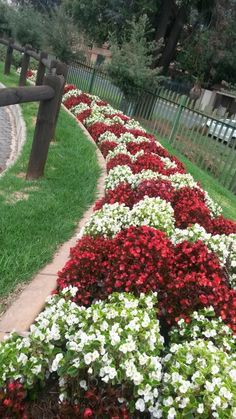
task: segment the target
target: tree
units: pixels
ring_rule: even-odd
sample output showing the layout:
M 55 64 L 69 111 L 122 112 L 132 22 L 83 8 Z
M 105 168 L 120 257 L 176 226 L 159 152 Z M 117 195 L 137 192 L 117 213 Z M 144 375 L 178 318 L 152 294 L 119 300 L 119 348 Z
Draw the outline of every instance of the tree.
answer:
M 74 56 L 73 49 L 73 45 L 74 41 L 78 38 L 75 26 L 74 26 L 72 18 L 67 14 L 66 14 L 63 6 L 53 9 L 51 9 L 49 14 L 44 13 L 44 27 L 43 42 L 43 46 L 45 50 L 54 54 L 62 61 L 66 63 L 70 62 Z
M 9 24 L 12 32 L 12 35 L 17 41 L 23 45 L 28 44 L 32 45 L 36 49 L 42 47 L 42 40 L 44 28 L 43 23 L 42 15 L 31 6 L 21 6 L 17 8 L 12 8 L 10 16 L 10 20 Z
M 13 0 L 14 3 L 21 6 L 31 6 L 38 10 L 42 11 L 49 10 L 53 7 L 59 6 L 59 5 L 61 2 L 61 0 Z
M 73 15 L 76 22 L 90 37 L 92 42 L 97 42 L 101 44 L 108 39 L 110 33 L 114 33 L 119 43 L 122 41 L 122 35 L 127 25 L 127 21 L 133 18 L 137 19 L 146 13 L 154 30 L 152 36 L 149 40 L 163 41 L 163 46 L 161 58 L 154 53 L 153 60 L 153 67 L 162 66 L 165 72 L 176 54 L 176 47 L 181 38 L 185 25 L 188 24 L 194 11 L 195 21 L 199 22 L 210 18 L 215 0 L 131 0 L 94 0 L 90 2 L 86 0 L 64 0 L 66 6 Z
M 110 32 L 114 34 L 119 42 L 121 39 L 127 25 L 127 20 L 132 20 L 132 18 L 138 18 L 145 14 L 148 16 L 151 22 L 158 8 L 159 0 L 95 0 L 91 1 L 83 0 L 64 0 L 64 3 L 67 9 L 73 16 L 75 21 L 80 29 L 84 30 L 91 40 L 93 42 L 101 44 L 108 40 Z
M 208 26 L 204 25 L 198 26 L 195 30 L 191 32 L 187 39 L 183 42 L 181 50 L 177 56 L 177 60 L 184 71 L 188 71 L 192 75 L 201 80 L 208 85 L 221 82 L 222 79 L 232 83 L 236 83 L 236 54 L 235 50 L 236 36 L 235 20 L 236 18 L 235 1 L 226 0 L 218 0 L 212 10 L 211 18 Z
M 11 29 L 9 23 L 10 11 L 11 9 L 8 4 L 4 3 L 2 2 L 4 1 L 0 1 L 0 34 L 7 34 L 5 35 L 11 36 Z
M 142 89 L 157 85 L 160 78 L 159 74 L 161 69 L 157 68 L 154 69 L 150 68 L 153 52 L 157 47 L 156 43 L 152 41 L 148 41 L 148 33 L 147 29 L 148 21 L 146 14 L 137 20 L 134 19 L 129 22 L 121 46 L 113 36 L 110 40 L 111 44 L 112 58 L 110 63 L 106 68 L 111 79 L 122 91 L 127 99 L 129 100 L 137 96 Z

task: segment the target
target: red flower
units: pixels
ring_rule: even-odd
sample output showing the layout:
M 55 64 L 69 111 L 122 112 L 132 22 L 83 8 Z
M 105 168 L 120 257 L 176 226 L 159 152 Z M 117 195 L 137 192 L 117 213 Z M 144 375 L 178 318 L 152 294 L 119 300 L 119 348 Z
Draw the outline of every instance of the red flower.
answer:
M 127 129 L 126 132 L 128 132 L 132 134 L 136 138 L 140 136 L 147 138 L 153 141 L 156 141 L 155 137 L 153 135 L 146 133 L 148 132 L 143 131 L 140 129 Z
M 73 90 L 77 88 L 76 85 L 72 84 L 67 84 L 66 86 L 65 84 L 64 90 L 64 94 L 65 94 L 71 90 Z
M 4 391 L 0 388 L 0 418 L 23 418 L 27 419 L 26 410 L 26 401 L 25 403 L 26 393 L 22 385 L 19 381 L 8 382 Z
M 102 154 L 104 157 L 105 158 L 106 158 L 109 152 L 109 151 L 113 151 L 117 146 L 117 143 L 113 141 L 103 141 L 100 146 L 100 150 Z
M 92 409 L 90 408 L 86 408 L 83 413 L 82 416 L 84 419 L 86 418 L 93 417 L 94 415 L 94 413 Z
M 138 295 L 141 292 L 155 291 L 163 287 L 170 273 L 174 257 L 172 244 L 165 234 L 153 228 L 143 226 L 141 227 L 131 227 L 119 233 L 113 240 L 113 244 L 108 255 L 108 270 L 104 280 L 104 293 L 108 294 L 115 291 L 133 292 Z
M 125 121 L 125 122 L 130 120 L 131 119 L 127 116 L 122 114 L 116 113 L 112 114 L 105 114 L 105 118 L 112 119 L 117 116 L 118 117 L 123 121 Z
M 132 168 L 133 164 L 131 159 L 127 154 L 119 153 L 114 158 L 110 159 L 108 163 L 107 164 L 107 172 L 109 173 L 110 170 L 119 165 L 126 165 Z
M 135 193 L 130 186 L 130 185 L 124 182 L 125 183 L 121 183 L 113 190 L 108 190 L 104 198 L 103 198 L 96 202 L 94 209 L 94 210 L 98 210 L 102 208 L 104 204 L 113 204 L 117 202 L 120 204 L 124 203 L 124 204 L 130 208 L 132 208 L 134 203 Z
M 118 124 L 108 125 L 102 122 L 96 122 L 88 127 L 88 130 L 95 142 L 98 140 L 99 136 L 106 132 L 110 132 L 115 134 L 115 135 L 119 137 L 119 136 L 127 131 L 122 125 Z
M 70 109 L 75 106 L 81 103 L 84 103 L 89 105 L 91 104 L 91 100 L 87 95 L 83 93 L 83 94 L 75 96 L 72 96 L 67 99 L 64 103 L 64 106 L 69 109 Z
M 99 106 L 105 106 L 109 104 L 107 102 L 102 100 L 98 100 L 97 102 L 96 100 L 96 105 Z
M 173 267 L 170 279 L 166 284 L 165 292 L 159 295 L 159 299 L 162 310 L 160 315 L 164 316 L 167 323 L 172 324 L 181 317 L 187 318 L 189 314 L 193 311 L 206 306 L 214 305 L 216 292 L 219 287 L 226 287 L 226 279 L 217 257 L 213 253 L 208 251 L 207 247 L 200 241 L 192 243 L 185 241 L 176 246 L 175 251 L 175 255 Z
M 90 116 L 92 111 L 90 110 L 92 109 L 89 109 L 85 110 L 76 115 L 77 120 L 83 123 L 85 119 L 86 119 Z
M 136 203 L 141 200 L 146 196 L 151 197 L 159 197 L 169 202 L 171 202 L 174 196 L 175 191 L 171 184 L 171 182 L 163 180 L 143 180 L 138 186 L 136 191 L 135 198 L 135 203 Z
M 210 211 L 205 203 L 205 196 L 204 192 L 199 189 L 195 188 L 184 187 L 176 191 L 172 200 L 172 205 L 174 210 L 176 227 L 181 228 L 186 228 L 192 224 L 197 223 L 203 226 L 208 225 L 211 219 L 211 215 Z
M 155 154 L 143 154 L 137 158 L 133 166 L 132 170 L 135 174 L 140 172 L 143 170 L 153 170 L 151 171 L 162 173 L 164 170 L 164 164 L 160 159 L 159 157 L 154 155 Z
M 28 78 L 32 77 L 33 75 L 33 74 L 32 70 L 28 70 L 26 76 Z
M 71 258 L 66 264 L 62 271 L 58 272 L 57 291 L 61 290 L 70 285 L 78 287 L 78 292 L 75 298 L 78 304 L 85 305 L 90 305 L 95 298 L 99 298 L 100 291 L 102 282 L 106 273 L 107 257 L 110 250 L 111 242 L 101 237 L 94 239 L 88 236 L 86 236 L 77 242 L 77 245 L 71 249 Z
M 221 215 L 215 218 L 210 218 L 212 219 L 208 220 L 203 224 L 207 232 L 212 234 L 214 235 L 219 234 L 223 234 L 227 235 L 232 234 L 236 234 L 236 222 L 231 220 L 227 219 Z
M 158 145 L 156 141 L 155 140 L 151 140 L 148 142 L 145 141 L 140 143 L 130 142 L 127 145 L 127 150 L 133 155 L 142 150 L 146 153 L 154 153 L 160 155 L 158 156 L 166 157 L 170 157 L 169 153 L 162 147 Z

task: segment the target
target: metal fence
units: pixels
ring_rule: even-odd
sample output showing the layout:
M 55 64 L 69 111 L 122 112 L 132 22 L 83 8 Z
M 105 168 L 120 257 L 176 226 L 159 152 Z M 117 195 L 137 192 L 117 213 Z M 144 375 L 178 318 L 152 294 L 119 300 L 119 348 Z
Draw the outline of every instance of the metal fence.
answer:
M 166 140 L 178 151 L 199 167 L 215 178 L 225 187 L 236 194 L 236 121 L 231 118 L 226 114 L 222 115 L 217 115 L 217 110 L 213 111 L 203 112 L 198 109 L 197 101 L 192 101 L 188 97 L 162 87 L 153 92 L 149 91 L 144 91 L 138 94 L 136 98 L 131 101 L 127 102 L 124 97 L 120 89 L 111 82 L 106 74 L 96 68 L 80 63 L 76 63 L 70 66 L 67 81 L 76 85 L 82 90 L 97 95 L 107 101 L 113 106 L 138 120 L 148 131 L 154 134 L 158 137 Z

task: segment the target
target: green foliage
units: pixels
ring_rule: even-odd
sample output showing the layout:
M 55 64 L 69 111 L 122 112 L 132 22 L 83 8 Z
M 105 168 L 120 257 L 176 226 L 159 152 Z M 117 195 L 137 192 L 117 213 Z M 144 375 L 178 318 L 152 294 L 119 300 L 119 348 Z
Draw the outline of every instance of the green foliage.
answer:
M 0 0 L 0 34 L 3 33 L 7 34 L 9 37 L 11 34 L 11 29 L 9 25 L 9 21 L 10 13 L 9 15 L 10 8 L 7 4 Z
M 137 95 L 140 89 L 156 86 L 160 79 L 159 75 L 160 69 L 157 68 L 153 69 L 150 67 L 152 62 L 152 55 L 157 48 L 157 44 L 154 42 L 147 39 L 149 32 L 147 31 L 148 21 L 146 14 L 137 20 L 134 19 L 130 21 L 128 27 L 121 44 L 119 44 L 117 40 L 113 35 L 110 40 L 112 55 L 112 59 L 107 68 L 108 73 L 111 79 L 123 92 L 127 99 Z
M 133 17 L 137 19 L 144 14 L 147 14 L 150 19 L 155 23 L 156 14 L 158 10 L 159 2 L 152 0 L 95 0 L 91 1 L 83 0 L 64 0 L 64 4 L 73 16 L 76 24 L 78 25 L 80 30 L 84 30 L 91 40 L 92 42 L 96 42 L 99 44 L 103 44 L 108 38 L 110 32 L 114 33 L 119 40 L 126 27 L 127 20 L 131 20 Z
M 69 63 L 74 56 L 72 48 L 73 42 L 77 40 L 76 29 L 73 23 L 72 19 L 69 15 L 65 13 L 65 9 L 61 5 L 61 7 L 50 10 L 50 14 L 44 14 L 44 38 L 43 42 L 45 50 L 54 54 L 64 62 Z
M 49 8 L 57 6 L 60 4 L 60 0 L 13 0 L 14 3 L 18 5 L 25 6 L 32 6 L 36 9 L 43 11 L 44 11 L 47 9 L 51 9 Z
M 44 24 L 43 20 L 42 15 L 31 6 L 23 6 L 16 9 L 12 8 L 10 16 L 10 25 L 12 32 L 13 37 L 19 42 L 23 45 L 28 44 L 32 45 L 35 48 L 40 48 L 42 44 L 42 39 L 44 28 Z
M 177 56 L 177 60 L 183 70 L 188 71 L 190 75 L 202 80 L 209 85 L 220 82 L 224 80 L 231 83 L 236 83 L 236 53 L 235 49 L 236 35 L 235 21 L 236 15 L 232 0 L 229 0 L 228 10 L 221 0 L 212 10 L 212 24 L 208 27 L 200 25 L 182 43 L 181 51 Z

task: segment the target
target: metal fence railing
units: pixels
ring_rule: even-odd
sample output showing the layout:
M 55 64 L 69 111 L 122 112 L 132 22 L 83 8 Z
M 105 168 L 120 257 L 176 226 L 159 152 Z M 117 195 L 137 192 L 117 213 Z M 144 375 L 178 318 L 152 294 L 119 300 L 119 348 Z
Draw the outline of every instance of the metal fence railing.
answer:
M 178 151 L 190 160 L 215 178 L 225 187 L 236 194 L 236 123 L 235 119 L 229 117 L 227 113 L 218 115 L 217 110 L 213 111 L 205 112 L 199 110 L 197 102 L 192 100 L 186 96 L 167 89 L 165 87 L 161 87 L 154 92 L 144 91 L 138 94 L 137 97 L 127 103 L 120 89 L 111 82 L 106 74 L 98 69 L 81 63 L 75 63 L 70 66 L 67 81 L 75 84 L 82 90 L 97 95 L 108 102 L 116 108 L 124 111 L 129 115 L 140 121 L 145 128 L 157 136 L 165 139 Z

